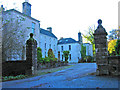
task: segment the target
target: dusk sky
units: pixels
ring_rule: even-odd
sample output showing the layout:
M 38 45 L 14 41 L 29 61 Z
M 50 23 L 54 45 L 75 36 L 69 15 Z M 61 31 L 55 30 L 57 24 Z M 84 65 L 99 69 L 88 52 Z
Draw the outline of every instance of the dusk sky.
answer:
M 102 19 L 102 24 L 104 28 L 105 28 L 107 32 L 111 31 L 113 29 L 118 29 L 118 4 L 119 0 L 29 0 L 29 1 L 32 6 L 31 11 L 33 19 L 34 18 L 40 20 L 41 29 L 42 28 L 46 29 L 48 27 L 52 27 L 53 30 L 52 31 L 58 38 L 59 39 L 61 37 L 68 38 L 70 37 L 76 40 L 78 40 L 78 33 L 79 31 L 85 34 L 89 27 L 97 27 L 98 24 L 97 23 L 98 19 Z M 14 8 L 21 12 L 22 12 L 22 3 L 26 0 L 0 0 L 0 4 L 4 6 L 6 9 L 7 10 Z

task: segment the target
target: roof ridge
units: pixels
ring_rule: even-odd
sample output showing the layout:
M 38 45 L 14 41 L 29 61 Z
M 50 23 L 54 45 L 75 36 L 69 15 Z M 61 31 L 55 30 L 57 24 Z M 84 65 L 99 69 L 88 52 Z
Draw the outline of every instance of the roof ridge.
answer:
M 59 40 L 58 39 L 58 44 L 64 44 L 73 43 L 77 43 L 79 42 L 72 38 L 64 38 Z
M 42 28 L 40 28 L 40 33 L 54 38 L 57 38 L 53 33 L 49 31 Z
M 22 15 L 32 19 L 36 21 L 40 22 L 40 21 L 30 16 L 28 16 L 21 12 L 15 9 L 10 9 L 2 12 L 5 12 L 14 11 Z

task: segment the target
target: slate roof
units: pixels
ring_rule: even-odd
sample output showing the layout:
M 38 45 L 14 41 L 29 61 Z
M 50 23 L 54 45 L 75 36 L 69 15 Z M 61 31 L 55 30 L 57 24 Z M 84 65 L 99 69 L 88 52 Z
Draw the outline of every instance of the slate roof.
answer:
M 71 38 L 63 38 L 59 40 L 58 39 L 58 44 L 64 44 L 73 43 L 77 43 L 79 42 Z
M 57 37 L 52 33 L 51 32 L 44 29 L 40 28 L 40 33 L 46 35 L 57 39 Z

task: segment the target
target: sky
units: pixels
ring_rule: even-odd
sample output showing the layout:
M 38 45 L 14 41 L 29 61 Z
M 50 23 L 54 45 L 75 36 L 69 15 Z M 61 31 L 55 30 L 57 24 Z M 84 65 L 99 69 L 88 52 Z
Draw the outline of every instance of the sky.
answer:
M 87 34 L 87 32 L 89 29 L 89 27 L 95 28 L 96 29 L 98 25 L 97 21 L 99 20 L 97 19 L 102 19 L 102 24 L 108 33 L 113 29 L 118 29 L 118 3 L 120 0 L 28 0 L 31 5 L 32 5 L 31 10 L 31 16 L 36 19 L 40 21 L 40 27 L 45 29 L 48 27 L 52 27 L 52 31 L 60 40 L 60 37 L 66 38 L 70 38 L 70 37 L 76 40 L 78 40 L 78 33 L 79 31 L 84 34 Z M 26 0 L 0 0 L 0 4 L 4 6 L 6 10 L 12 9 L 12 8 L 16 9 L 21 12 L 22 12 L 22 3 Z

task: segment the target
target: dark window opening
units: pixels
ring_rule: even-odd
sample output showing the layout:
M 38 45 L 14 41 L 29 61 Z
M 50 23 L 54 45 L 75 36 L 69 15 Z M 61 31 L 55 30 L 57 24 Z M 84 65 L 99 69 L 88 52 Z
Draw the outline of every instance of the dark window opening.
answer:
M 46 48 L 46 42 L 45 44 L 45 50 Z
M 69 58 L 71 61 L 71 55 L 70 53 Z
M 62 56 L 62 62 L 63 60 L 63 54 Z
M 71 50 L 71 45 L 69 45 L 69 50 Z
M 61 46 L 61 50 L 63 51 L 63 46 Z

